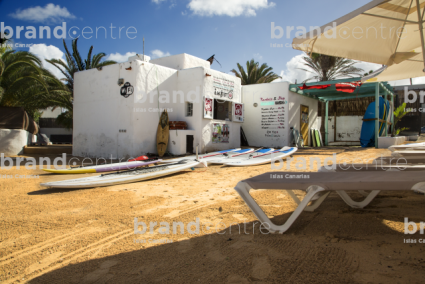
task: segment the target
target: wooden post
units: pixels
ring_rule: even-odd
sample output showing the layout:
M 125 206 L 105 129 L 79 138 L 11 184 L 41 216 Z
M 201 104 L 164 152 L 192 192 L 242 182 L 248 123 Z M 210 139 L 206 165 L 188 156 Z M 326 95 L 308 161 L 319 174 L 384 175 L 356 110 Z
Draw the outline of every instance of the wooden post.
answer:
M 379 82 L 375 83 L 375 122 L 375 148 L 378 148 L 379 128 L 379 122 L 380 124 L 379 117 Z

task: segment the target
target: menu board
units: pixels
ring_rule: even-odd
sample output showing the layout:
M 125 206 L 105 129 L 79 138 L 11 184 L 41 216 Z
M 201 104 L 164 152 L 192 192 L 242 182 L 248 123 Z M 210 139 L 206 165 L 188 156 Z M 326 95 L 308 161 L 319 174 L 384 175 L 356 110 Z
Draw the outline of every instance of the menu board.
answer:
M 285 97 L 277 96 L 279 97 L 261 97 L 260 107 L 261 113 L 261 125 L 262 135 L 268 138 L 275 140 L 279 140 L 284 137 L 287 120 L 288 108 L 287 110 L 288 103 Z

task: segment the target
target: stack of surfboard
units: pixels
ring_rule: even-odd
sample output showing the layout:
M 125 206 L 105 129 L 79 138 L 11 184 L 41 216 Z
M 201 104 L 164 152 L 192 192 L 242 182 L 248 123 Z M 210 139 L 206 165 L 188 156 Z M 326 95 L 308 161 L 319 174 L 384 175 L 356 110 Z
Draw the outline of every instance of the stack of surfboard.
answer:
M 220 164 L 228 166 L 251 166 L 265 164 L 270 163 L 276 159 L 281 159 L 291 155 L 299 149 L 295 147 L 283 147 L 282 149 L 266 148 L 267 149 L 262 148 L 255 150 L 251 148 L 245 149 L 234 149 L 210 153 L 209 154 L 201 155 L 198 157 L 200 161 L 203 161 L 208 164 Z M 182 159 L 191 158 L 197 158 L 194 156 L 187 157 L 169 160 L 164 160 L 160 162 L 163 163 L 177 162 Z
M 313 129 L 310 129 L 311 138 L 312 142 L 312 147 L 320 147 L 324 146 L 321 134 L 319 130 L 317 129 L 311 128 Z
M 147 180 L 168 175 L 201 166 L 206 168 L 208 163 L 217 164 L 222 164 L 228 166 L 250 166 L 270 163 L 275 160 L 284 158 L 291 155 L 299 149 L 295 147 L 284 147 L 281 149 L 274 149 L 272 148 L 255 150 L 251 148 L 245 149 L 238 148 L 215 152 L 197 156 L 192 156 L 167 160 L 162 160 L 140 161 L 136 160 L 129 162 L 104 165 L 76 168 L 57 170 L 44 169 L 46 171 L 52 173 L 68 174 L 87 173 L 97 173 L 109 171 L 118 171 L 111 173 L 76 179 L 42 183 L 41 186 L 52 188 L 87 188 L 116 185 Z M 160 165 L 148 166 L 156 163 L 161 163 Z
M 67 180 L 44 183 L 39 185 L 50 188 L 89 188 L 107 186 L 136 182 L 151 179 L 176 173 L 198 166 L 202 164 L 206 167 L 206 163 L 195 160 L 185 159 L 175 163 L 165 164 L 143 168 L 136 168 L 134 169 L 95 176 L 76 179 Z

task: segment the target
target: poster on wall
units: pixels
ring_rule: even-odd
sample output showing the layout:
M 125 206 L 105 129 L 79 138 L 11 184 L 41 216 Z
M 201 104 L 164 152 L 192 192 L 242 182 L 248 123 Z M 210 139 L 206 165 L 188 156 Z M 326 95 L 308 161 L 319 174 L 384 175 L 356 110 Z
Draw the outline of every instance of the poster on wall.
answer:
M 286 120 L 288 102 L 286 98 L 279 96 L 273 97 L 269 97 L 265 96 L 260 98 L 261 114 L 261 128 L 264 136 L 272 140 L 279 140 L 283 138 L 285 133 L 285 126 L 287 122 Z
M 213 124 L 212 138 L 212 143 L 229 143 L 229 139 L 230 135 L 229 126 L 228 124 L 224 124 L 222 125 L 218 123 L 214 123 L 216 124 Z
M 233 121 L 236 122 L 243 122 L 243 104 L 239 103 L 233 103 Z
M 234 82 L 230 80 L 222 78 L 215 76 L 213 76 L 213 81 L 214 95 L 221 98 L 227 98 L 231 100 L 233 99 L 234 89 Z
M 213 119 L 213 99 L 209 98 L 204 98 L 204 118 L 211 119 Z

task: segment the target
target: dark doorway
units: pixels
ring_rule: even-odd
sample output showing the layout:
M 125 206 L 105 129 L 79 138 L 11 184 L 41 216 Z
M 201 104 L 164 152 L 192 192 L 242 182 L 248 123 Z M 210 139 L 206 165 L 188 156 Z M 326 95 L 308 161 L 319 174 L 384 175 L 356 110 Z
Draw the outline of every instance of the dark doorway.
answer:
M 194 137 L 193 135 L 187 135 L 186 138 L 186 153 L 193 153 L 193 149 Z

